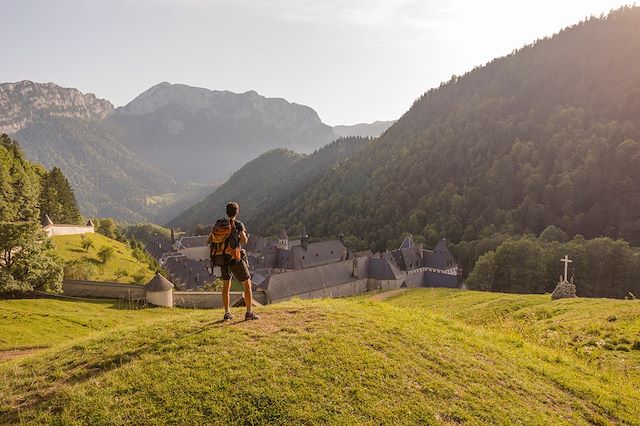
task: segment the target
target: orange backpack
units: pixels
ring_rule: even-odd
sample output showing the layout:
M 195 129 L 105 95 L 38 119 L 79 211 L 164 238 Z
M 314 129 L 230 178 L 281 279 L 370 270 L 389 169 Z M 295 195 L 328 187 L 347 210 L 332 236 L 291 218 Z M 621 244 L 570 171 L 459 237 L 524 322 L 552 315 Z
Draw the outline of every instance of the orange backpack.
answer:
M 212 259 L 216 256 L 221 256 L 225 254 L 229 255 L 233 261 L 241 259 L 242 253 L 240 247 L 240 240 L 238 232 L 235 225 L 235 221 L 223 218 L 217 220 L 213 227 L 209 237 L 211 254 Z

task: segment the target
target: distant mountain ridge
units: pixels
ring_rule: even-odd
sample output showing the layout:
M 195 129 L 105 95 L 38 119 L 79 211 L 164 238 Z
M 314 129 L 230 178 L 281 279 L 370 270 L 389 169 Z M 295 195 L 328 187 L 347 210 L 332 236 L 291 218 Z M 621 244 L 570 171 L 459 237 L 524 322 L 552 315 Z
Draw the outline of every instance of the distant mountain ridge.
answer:
M 332 127 L 337 137 L 346 137 L 355 136 L 376 138 L 383 134 L 386 130 L 396 122 L 396 120 L 389 121 L 376 121 L 372 123 L 361 123 L 353 125 L 340 125 Z
M 208 225 L 225 212 L 224 207 L 232 199 L 240 203 L 242 220 L 249 226 L 264 221 L 264 217 L 272 214 L 302 191 L 313 184 L 331 168 L 362 151 L 371 139 L 356 137 L 338 139 L 309 155 L 300 154 L 284 149 L 276 149 L 265 153 L 243 166 L 222 185 L 201 201 L 197 203 L 169 222 L 168 226 L 177 227 L 190 232 L 197 224 Z M 288 227 L 298 224 L 289 223 L 284 227 Z
M 10 134 L 18 140 L 28 157 L 49 167 L 60 166 L 74 188 L 82 213 L 88 216 L 112 216 L 118 219 L 139 221 L 148 220 L 165 221 L 204 196 L 213 182 L 220 183 L 245 163 L 274 148 L 282 148 L 305 152 L 312 152 L 335 139 L 333 129 L 323 123 L 313 109 L 278 98 L 266 98 L 253 91 L 240 94 L 224 91 L 215 91 L 178 84 L 161 83 L 142 93 L 128 104 L 117 109 L 108 101 L 72 88 L 65 88 L 52 83 L 21 82 L 0 84 L 0 133 Z
M 102 120 L 115 109 L 109 101 L 97 98 L 92 94 L 82 94 L 79 90 L 71 88 L 63 88 L 53 83 L 36 83 L 26 80 L 14 83 L 0 83 L 0 133 L 13 134 L 40 119 L 50 117 L 59 117 Z
M 313 109 L 278 98 L 267 98 L 252 91 L 241 94 L 225 91 L 212 91 L 207 89 L 163 82 L 147 90 L 125 106 L 116 109 L 106 120 L 121 130 L 127 147 L 146 158 L 151 163 L 163 170 L 169 170 L 178 180 L 208 183 L 225 179 L 244 164 L 262 153 L 275 148 L 285 148 L 300 152 L 310 152 L 332 141 L 335 136 L 331 127 L 324 124 Z

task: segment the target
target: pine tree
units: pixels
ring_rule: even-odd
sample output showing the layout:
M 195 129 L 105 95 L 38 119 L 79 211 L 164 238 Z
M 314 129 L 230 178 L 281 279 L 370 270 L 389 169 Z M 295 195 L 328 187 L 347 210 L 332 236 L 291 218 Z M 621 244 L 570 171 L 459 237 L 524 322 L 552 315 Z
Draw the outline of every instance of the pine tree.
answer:
M 56 223 L 79 224 L 82 220 L 73 191 L 68 181 L 59 168 L 55 167 L 43 178 L 42 189 L 40 199 L 40 203 L 42 218 L 46 213 Z
M 38 204 L 38 195 L 40 191 L 40 186 L 38 176 L 36 172 L 37 166 L 26 160 L 17 142 L 5 134 L 0 136 L 0 221 L 27 221 L 37 219 L 39 215 Z

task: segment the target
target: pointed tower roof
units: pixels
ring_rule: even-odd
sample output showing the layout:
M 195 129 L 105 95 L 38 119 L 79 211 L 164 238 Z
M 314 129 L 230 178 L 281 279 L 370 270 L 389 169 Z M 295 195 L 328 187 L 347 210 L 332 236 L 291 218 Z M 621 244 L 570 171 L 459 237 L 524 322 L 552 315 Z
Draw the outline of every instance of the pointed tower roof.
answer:
M 95 227 L 95 226 L 91 219 L 90 218 L 86 224 L 86 226 L 90 226 Z
M 443 252 L 448 251 L 447 246 L 447 242 L 446 238 L 442 238 L 433 249 L 434 252 Z
M 406 249 L 414 247 L 414 242 L 413 244 L 412 236 L 407 236 L 403 241 L 399 249 L 400 250 Z
M 289 238 L 285 229 L 282 229 L 281 233 L 280 234 L 279 239 L 284 240 L 288 240 Z
M 50 217 L 49 218 L 48 214 L 45 214 L 45 215 L 42 221 L 42 226 L 45 227 L 54 224 Z
M 149 282 L 145 287 L 146 291 L 153 292 L 169 291 L 174 288 L 173 284 L 159 273 L 155 273 L 157 274 Z

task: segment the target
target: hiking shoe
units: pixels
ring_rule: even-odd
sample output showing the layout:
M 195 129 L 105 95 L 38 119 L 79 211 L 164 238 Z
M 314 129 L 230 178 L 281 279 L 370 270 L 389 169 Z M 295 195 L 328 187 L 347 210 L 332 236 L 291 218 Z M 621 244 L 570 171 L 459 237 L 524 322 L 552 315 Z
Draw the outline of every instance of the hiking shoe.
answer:
M 233 319 L 233 315 L 229 312 L 226 312 L 224 315 L 223 319 L 224 321 L 231 320 Z
M 256 314 L 252 312 L 247 312 L 245 315 L 245 320 L 258 320 L 260 317 Z

